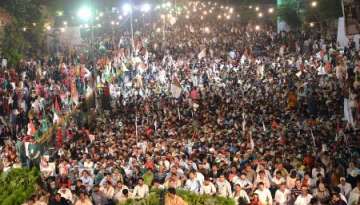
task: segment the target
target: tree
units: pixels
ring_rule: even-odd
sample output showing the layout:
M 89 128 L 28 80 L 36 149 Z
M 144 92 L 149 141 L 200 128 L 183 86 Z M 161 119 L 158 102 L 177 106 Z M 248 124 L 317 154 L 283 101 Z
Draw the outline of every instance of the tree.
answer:
M 14 168 L 7 172 L 1 173 L 0 178 L 0 204 L 5 205 L 18 205 L 22 204 L 32 196 L 39 188 L 39 184 L 40 174 L 39 170 L 35 169 L 30 169 Z
M 297 3 L 294 1 L 290 0 L 285 2 L 283 2 L 285 3 L 279 6 L 277 13 L 279 18 L 284 21 L 293 29 L 298 29 L 302 24 L 301 16 L 299 11 Z
M 330 29 L 331 29 L 333 24 L 335 20 L 342 16 L 342 9 L 341 0 L 319 0 L 316 7 L 312 7 L 311 5 L 307 5 L 305 6 L 306 8 L 304 14 L 304 18 L 306 22 L 315 22 L 319 24 L 320 26 L 321 31 L 324 33 Z
M 24 56 L 29 53 L 33 55 L 38 53 L 42 50 L 44 42 L 43 33 L 44 35 L 44 29 L 42 9 L 41 5 L 39 0 L 2 0 L 2 5 L 0 6 L 11 15 L 11 22 L 5 27 L 4 32 L 4 36 L 2 44 L 2 50 L 4 55 L 8 60 L 10 66 L 16 66 L 19 60 Z

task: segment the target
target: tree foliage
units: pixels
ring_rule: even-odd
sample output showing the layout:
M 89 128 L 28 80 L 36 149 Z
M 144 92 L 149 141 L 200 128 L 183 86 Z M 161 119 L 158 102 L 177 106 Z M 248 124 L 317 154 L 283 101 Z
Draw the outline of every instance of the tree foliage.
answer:
M 297 1 L 291 0 L 287 0 L 278 9 L 278 15 L 280 19 L 286 22 L 290 27 L 295 28 L 300 27 L 303 23 L 310 22 L 314 22 L 318 23 L 322 27 L 328 29 L 332 22 L 342 16 L 342 9 L 341 0 L 318 0 L 316 6 L 314 7 L 310 5 L 310 2 L 306 1 L 301 3 L 301 4 Z
M 34 192 L 38 189 L 37 184 L 40 176 L 40 172 L 35 168 L 31 170 L 29 169 L 24 169 L 18 168 L 20 169 L 13 169 L 8 172 L 5 172 L 0 175 L 0 204 L 5 205 L 19 205 L 23 203 L 31 197 Z
M 283 4 L 279 6 L 277 13 L 280 20 L 285 21 L 292 29 L 296 29 L 300 27 L 302 23 L 302 20 L 299 12 L 298 7 L 295 1 L 288 1 Z
M 5 27 L 4 32 L 4 37 L 2 41 L 2 51 L 4 55 L 8 60 L 11 66 L 15 66 L 22 57 L 28 54 L 34 55 L 40 52 L 43 48 L 44 40 L 43 36 L 44 32 L 44 23 L 41 4 L 40 5 L 40 0 L 2 0 L 1 7 L 10 14 L 11 20 L 9 24 Z

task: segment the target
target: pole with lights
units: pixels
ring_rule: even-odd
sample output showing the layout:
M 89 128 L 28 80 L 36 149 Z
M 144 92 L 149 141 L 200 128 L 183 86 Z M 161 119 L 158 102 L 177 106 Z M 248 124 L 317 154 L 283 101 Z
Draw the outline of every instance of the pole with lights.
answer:
M 134 50 L 135 48 L 134 43 L 134 39 L 133 22 L 133 9 L 131 3 L 127 3 L 123 5 L 123 12 L 126 14 L 130 14 L 130 21 L 131 37 L 131 46 L 132 48 L 131 55 L 134 56 Z
M 93 85 L 94 93 L 95 107 L 96 111 L 98 109 L 97 90 L 97 72 L 94 53 L 94 24 L 93 15 L 94 13 L 90 7 L 84 6 L 85 7 L 81 7 L 77 14 L 78 18 L 88 23 L 89 23 L 90 33 L 90 45 L 89 54 L 90 64 L 92 68 L 93 72 Z

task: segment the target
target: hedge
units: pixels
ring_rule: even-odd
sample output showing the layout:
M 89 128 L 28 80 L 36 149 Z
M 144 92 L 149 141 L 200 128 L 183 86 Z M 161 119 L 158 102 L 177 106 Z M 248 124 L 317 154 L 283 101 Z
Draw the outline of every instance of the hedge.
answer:
M 177 195 L 179 195 L 183 199 L 190 205 L 234 205 L 236 204 L 234 200 L 229 198 L 219 197 L 221 196 L 200 195 L 187 191 L 183 190 L 177 190 Z M 160 200 L 161 190 L 152 190 L 149 195 L 149 196 L 143 199 L 129 199 L 122 203 L 117 204 L 119 205 L 161 205 Z
M 40 175 L 39 169 L 12 168 L 9 172 L 5 172 L 1 173 L 0 178 L 0 205 L 21 205 L 31 197 L 33 193 L 35 193 L 38 188 L 38 182 Z

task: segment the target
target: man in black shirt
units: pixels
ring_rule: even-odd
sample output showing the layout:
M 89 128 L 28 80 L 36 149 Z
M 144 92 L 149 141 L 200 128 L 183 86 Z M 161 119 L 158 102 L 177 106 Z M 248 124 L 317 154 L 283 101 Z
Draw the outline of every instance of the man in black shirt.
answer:
M 70 203 L 58 193 L 56 195 L 52 197 L 49 201 L 49 205 L 70 205 Z

